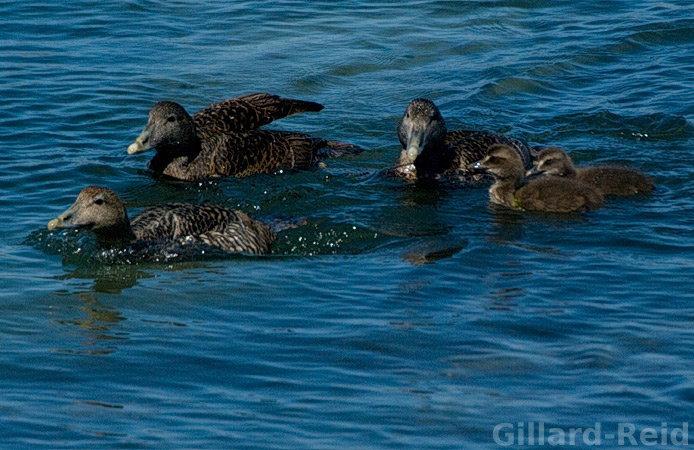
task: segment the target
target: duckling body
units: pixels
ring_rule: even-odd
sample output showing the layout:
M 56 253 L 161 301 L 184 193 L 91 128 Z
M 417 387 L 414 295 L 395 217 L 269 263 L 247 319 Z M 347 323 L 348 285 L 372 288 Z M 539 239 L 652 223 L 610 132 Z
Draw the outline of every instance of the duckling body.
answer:
M 107 188 L 95 186 L 88 186 L 81 191 L 76 201 L 71 207 L 48 224 L 48 229 L 74 227 L 86 228 L 94 232 L 103 244 L 115 246 L 137 241 L 158 241 L 167 240 L 185 245 L 200 244 L 212 246 L 226 251 L 259 254 L 269 253 L 276 236 L 268 225 L 252 219 L 243 212 L 231 210 L 218 205 L 200 205 L 180 203 L 174 203 L 146 209 L 129 220 L 124 205 L 115 192 Z
M 524 166 L 531 167 L 531 149 L 522 141 L 515 138 L 486 131 L 471 131 L 463 130 L 447 131 L 444 119 L 435 104 L 427 99 L 418 98 L 410 102 L 398 125 L 398 135 L 402 148 L 400 157 L 396 163 L 396 168 L 401 168 L 402 176 L 413 177 L 412 165 L 416 170 L 416 177 L 423 178 L 454 174 L 464 177 L 473 182 L 482 178 L 479 173 L 475 173 L 469 169 L 470 164 L 484 157 L 489 147 L 495 144 L 506 144 L 517 152 Z
M 210 177 L 234 176 L 243 177 L 259 173 L 271 173 L 280 169 L 308 170 L 321 159 L 345 153 L 358 153 L 362 149 L 353 145 L 317 138 L 301 133 L 258 129 L 262 126 L 284 117 L 303 112 L 317 112 L 323 109 L 323 105 L 313 102 L 284 98 L 269 94 L 259 93 L 245 95 L 213 104 L 190 116 L 181 105 L 173 102 L 159 102 L 151 108 L 147 124 L 141 134 L 128 148 L 128 154 L 134 154 L 156 148 L 156 154 L 147 166 L 155 172 L 183 180 L 195 180 Z
M 602 195 L 598 190 L 577 180 L 552 177 L 545 177 L 531 180 L 523 184 L 524 167 L 519 155 L 514 149 L 506 145 L 497 144 L 490 147 L 486 157 L 472 165 L 472 169 L 489 171 L 495 178 L 495 182 L 490 189 L 490 200 L 494 203 L 509 207 L 544 212 L 558 212 L 563 213 L 594 209 L 600 206 L 603 200 Z
M 575 168 L 569 155 L 562 149 L 555 147 L 550 147 L 541 151 L 538 155 L 538 163 L 529 173 L 541 173 L 551 176 L 558 176 L 568 178 L 574 178 L 594 187 L 601 191 L 604 195 L 627 196 L 650 193 L 654 188 L 653 180 L 647 175 L 635 169 L 617 166 L 598 166 L 579 168 Z

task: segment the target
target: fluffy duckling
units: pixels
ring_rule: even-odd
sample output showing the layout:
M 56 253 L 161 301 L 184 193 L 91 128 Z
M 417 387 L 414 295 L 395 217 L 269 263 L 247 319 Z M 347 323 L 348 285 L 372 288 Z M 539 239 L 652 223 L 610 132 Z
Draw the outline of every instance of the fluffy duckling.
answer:
M 271 173 L 281 169 L 309 169 L 324 158 L 337 156 L 348 153 L 359 153 L 363 149 L 350 144 L 313 137 L 300 133 L 259 129 L 260 127 L 280 118 L 303 112 L 316 112 L 322 110 L 324 106 L 314 102 L 291 99 L 263 93 L 255 93 L 241 96 L 213 104 L 190 116 L 180 104 L 167 101 L 157 103 L 151 108 L 148 121 L 143 131 L 127 149 L 128 154 L 135 154 L 156 148 L 156 153 L 147 166 L 154 172 L 183 180 L 197 180 L 202 178 L 228 176 L 243 177 L 260 173 Z
M 441 174 L 457 174 L 475 181 L 481 176 L 469 170 L 469 165 L 485 156 L 488 148 L 495 144 L 506 144 L 517 152 L 525 168 L 531 168 L 531 149 L 522 140 L 485 131 L 447 130 L 444 119 L 436 105 L 430 99 L 416 98 L 409 103 L 398 125 L 398 137 L 402 147 L 401 155 L 396 164 L 396 169 L 401 168 L 402 177 L 414 178 L 412 166 L 414 166 L 418 178 L 434 177 Z
M 175 203 L 145 209 L 130 220 L 127 216 L 125 206 L 115 192 L 105 187 L 87 186 L 80 192 L 76 201 L 70 208 L 48 223 L 47 229 L 75 227 L 88 229 L 95 233 L 101 243 L 113 246 L 127 244 L 136 241 L 157 241 L 166 240 L 186 245 L 193 244 L 204 244 L 228 251 L 255 254 L 268 254 L 276 236 L 268 225 L 252 219 L 243 212 L 231 210 L 217 205 L 202 205 Z
M 564 213 L 598 208 L 603 200 L 602 195 L 599 191 L 577 180 L 565 178 L 545 177 L 530 180 L 527 184 L 522 184 L 524 171 L 522 160 L 515 149 L 509 146 L 500 144 L 490 147 L 486 157 L 470 166 L 476 170 L 484 170 L 492 174 L 496 179 L 489 191 L 491 202 L 505 206 L 535 211 Z
M 543 173 L 552 176 L 558 176 L 577 179 L 598 189 L 605 195 L 626 196 L 649 193 L 655 188 L 652 179 L 647 175 L 635 169 L 616 166 L 599 166 L 579 168 L 575 168 L 569 155 L 562 149 L 555 147 L 547 147 L 538 154 L 538 162 L 528 173 L 528 175 Z

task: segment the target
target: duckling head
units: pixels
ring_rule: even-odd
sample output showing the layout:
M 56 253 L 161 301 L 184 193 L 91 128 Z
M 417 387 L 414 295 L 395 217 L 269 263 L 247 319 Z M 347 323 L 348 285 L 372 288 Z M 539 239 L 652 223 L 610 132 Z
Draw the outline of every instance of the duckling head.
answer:
M 520 156 L 516 150 L 509 146 L 504 144 L 496 144 L 489 147 L 487 151 L 487 155 L 482 159 L 469 165 L 468 168 L 477 171 L 487 172 L 492 174 L 498 179 L 516 178 L 520 179 L 523 175 L 523 163 Z
M 570 157 L 563 149 L 556 147 L 549 147 L 542 150 L 538 155 L 536 165 L 526 173 L 527 176 L 539 174 L 542 174 L 554 176 L 565 176 L 574 174 L 575 170 Z

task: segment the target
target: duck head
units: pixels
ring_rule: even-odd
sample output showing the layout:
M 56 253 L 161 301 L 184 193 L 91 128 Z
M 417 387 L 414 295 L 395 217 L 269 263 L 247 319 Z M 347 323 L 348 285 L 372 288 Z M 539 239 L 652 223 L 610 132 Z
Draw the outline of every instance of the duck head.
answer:
M 446 129 L 445 122 L 439 110 L 433 102 L 427 99 L 419 98 L 411 101 L 408 105 L 401 119 L 398 124 L 398 136 L 404 152 L 409 160 L 413 161 L 424 151 L 429 148 L 434 149 L 444 144 L 446 133 Z
M 115 192 L 108 188 L 95 186 L 88 186 L 82 190 L 74 204 L 56 218 L 50 221 L 47 226 L 48 230 L 52 230 L 56 228 L 83 228 L 91 230 L 98 234 L 115 238 L 124 235 L 129 236 L 130 227 L 125 208 L 122 202 Z
M 523 163 L 517 151 L 508 145 L 502 144 L 496 144 L 489 147 L 487 154 L 484 158 L 469 165 L 468 168 L 474 171 L 478 171 L 487 172 L 493 174 L 497 179 L 522 178 L 523 174 Z
M 187 147 L 193 144 L 196 139 L 194 121 L 181 105 L 173 102 L 165 101 L 156 104 L 150 109 L 148 121 L 143 131 L 127 149 L 128 154 L 140 153 L 151 149 L 168 150 L 174 153 L 184 153 Z
M 537 162 L 532 169 L 526 172 L 526 176 L 541 174 L 553 176 L 565 176 L 575 174 L 575 169 L 570 157 L 563 149 L 556 147 L 549 147 L 542 150 L 537 157 Z

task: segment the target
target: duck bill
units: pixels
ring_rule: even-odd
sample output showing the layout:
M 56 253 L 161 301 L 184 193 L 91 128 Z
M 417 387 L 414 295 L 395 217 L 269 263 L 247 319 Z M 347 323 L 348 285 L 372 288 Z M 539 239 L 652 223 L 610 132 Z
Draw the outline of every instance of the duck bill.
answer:
M 486 158 L 479 160 L 468 165 L 467 168 L 470 170 L 481 172 L 485 172 L 487 170 L 486 169 L 483 165 L 486 159 Z
M 73 222 L 73 220 L 80 207 L 76 202 L 70 208 L 48 223 L 47 228 L 48 230 L 52 230 L 56 228 L 69 228 L 79 226 Z
M 543 172 L 537 169 L 537 167 L 532 167 L 532 168 L 526 171 L 525 174 L 526 177 L 530 177 L 532 176 L 539 175 Z
M 148 124 L 142 132 L 130 146 L 128 146 L 127 151 L 128 154 L 134 154 L 144 152 L 151 149 L 152 147 L 150 143 L 151 132 L 152 127 Z
M 409 136 L 407 142 L 407 146 L 406 151 L 407 155 L 411 160 L 415 160 L 422 152 L 423 132 L 412 131 Z

